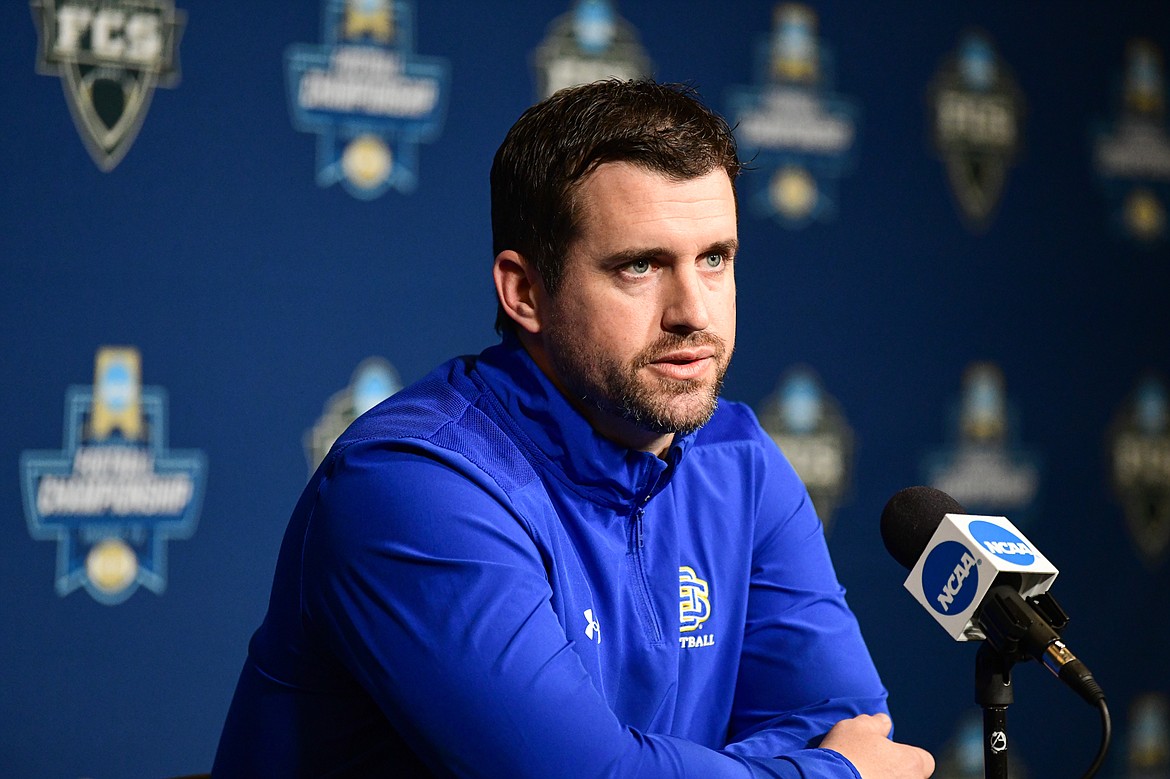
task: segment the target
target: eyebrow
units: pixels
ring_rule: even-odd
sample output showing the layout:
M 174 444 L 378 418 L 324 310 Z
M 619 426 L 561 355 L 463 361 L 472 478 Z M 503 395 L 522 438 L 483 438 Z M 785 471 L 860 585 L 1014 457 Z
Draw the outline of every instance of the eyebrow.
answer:
M 639 262 L 653 262 L 661 257 L 672 256 L 673 252 L 663 247 L 629 249 L 616 252 L 605 258 L 605 264 L 614 267 L 619 267 Z M 698 256 L 704 256 L 712 254 L 721 254 L 729 258 L 735 258 L 739 247 L 739 242 L 733 238 L 728 240 L 715 242 L 699 252 Z
M 701 253 L 704 255 L 711 254 L 722 254 L 729 258 L 733 258 L 737 255 L 739 247 L 739 242 L 735 238 L 730 240 L 717 242 L 713 244 Z

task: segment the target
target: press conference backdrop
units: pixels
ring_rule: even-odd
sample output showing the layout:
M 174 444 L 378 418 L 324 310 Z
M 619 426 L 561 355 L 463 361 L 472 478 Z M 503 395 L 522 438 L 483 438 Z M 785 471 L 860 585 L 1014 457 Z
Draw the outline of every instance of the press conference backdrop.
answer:
M 19 777 L 147 777 L 207 770 L 251 632 L 261 619 L 283 526 L 312 465 L 351 416 L 453 354 L 474 352 L 495 341 L 487 176 L 493 152 L 516 116 L 550 88 L 614 73 L 693 83 L 708 103 L 731 119 L 751 168 L 740 181 L 739 343 L 724 394 L 752 405 L 810 485 L 844 584 L 888 687 L 899 738 L 934 750 L 943 776 L 980 776 L 972 645 L 953 642 L 901 587 L 906 572 L 883 551 L 877 521 L 887 497 L 908 484 L 928 483 L 950 492 L 974 513 L 1007 514 L 1062 571 L 1053 590 L 1073 620 L 1064 637 L 1107 690 L 1118 728 L 1104 776 L 1170 776 L 1167 729 L 1170 472 L 1165 385 L 1170 368 L 1170 145 L 1166 113 L 1170 7 L 1158 2 L 809 3 L 456 0 L 258 2 L 19 0 L 1 6 L 3 88 L 0 351 L 4 361 L 0 549 L 0 767 Z M 1079 776 L 1099 738 L 1096 715 L 1037 666 L 1018 667 L 1009 719 L 1016 775 Z

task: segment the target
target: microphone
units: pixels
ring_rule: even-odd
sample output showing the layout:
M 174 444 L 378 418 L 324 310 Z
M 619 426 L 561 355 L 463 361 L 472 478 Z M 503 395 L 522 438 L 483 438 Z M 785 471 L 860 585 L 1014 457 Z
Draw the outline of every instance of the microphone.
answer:
M 887 502 L 880 519 L 883 543 L 893 558 L 911 571 L 903 585 L 955 641 L 986 640 L 1001 652 L 1036 659 L 1093 705 L 1105 696 L 1084 664 L 1073 655 L 1057 633 L 1067 625 L 1067 617 L 1048 591 L 1059 572 L 1006 517 L 968 515 L 954 498 L 936 489 L 921 486 L 902 489 Z

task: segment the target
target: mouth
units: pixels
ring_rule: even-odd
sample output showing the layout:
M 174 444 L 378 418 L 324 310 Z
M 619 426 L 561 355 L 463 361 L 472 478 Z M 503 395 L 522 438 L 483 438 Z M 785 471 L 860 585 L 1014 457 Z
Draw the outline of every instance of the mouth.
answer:
M 668 378 L 679 380 L 692 380 L 701 377 L 715 362 L 715 350 L 710 348 L 675 350 L 656 357 L 647 365 L 655 372 Z
M 714 348 L 702 347 L 704 348 L 686 349 L 675 350 L 662 355 L 657 356 L 652 362 L 656 363 L 685 364 L 713 358 L 715 352 Z

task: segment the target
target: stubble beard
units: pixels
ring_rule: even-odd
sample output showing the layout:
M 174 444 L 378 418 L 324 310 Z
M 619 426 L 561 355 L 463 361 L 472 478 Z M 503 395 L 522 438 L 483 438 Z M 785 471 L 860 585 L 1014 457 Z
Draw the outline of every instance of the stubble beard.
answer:
M 652 433 L 685 435 L 702 427 L 714 414 L 730 359 L 729 349 L 723 339 L 711 333 L 700 331 L 685 334 L 664 333 L 625 364 L 593 345 L 585 343 L 571 326 L 553 326 L 548 331 L 551 349 L 550 359 L 569 394 L 579 402 Z M 673 379 L 657 376 L 642 376 L 642 370 L 662 356 L 678 349 L 708 347 L 714 349 L 715 379 Z M 677 403 L 685 397 L 689 402 Z

